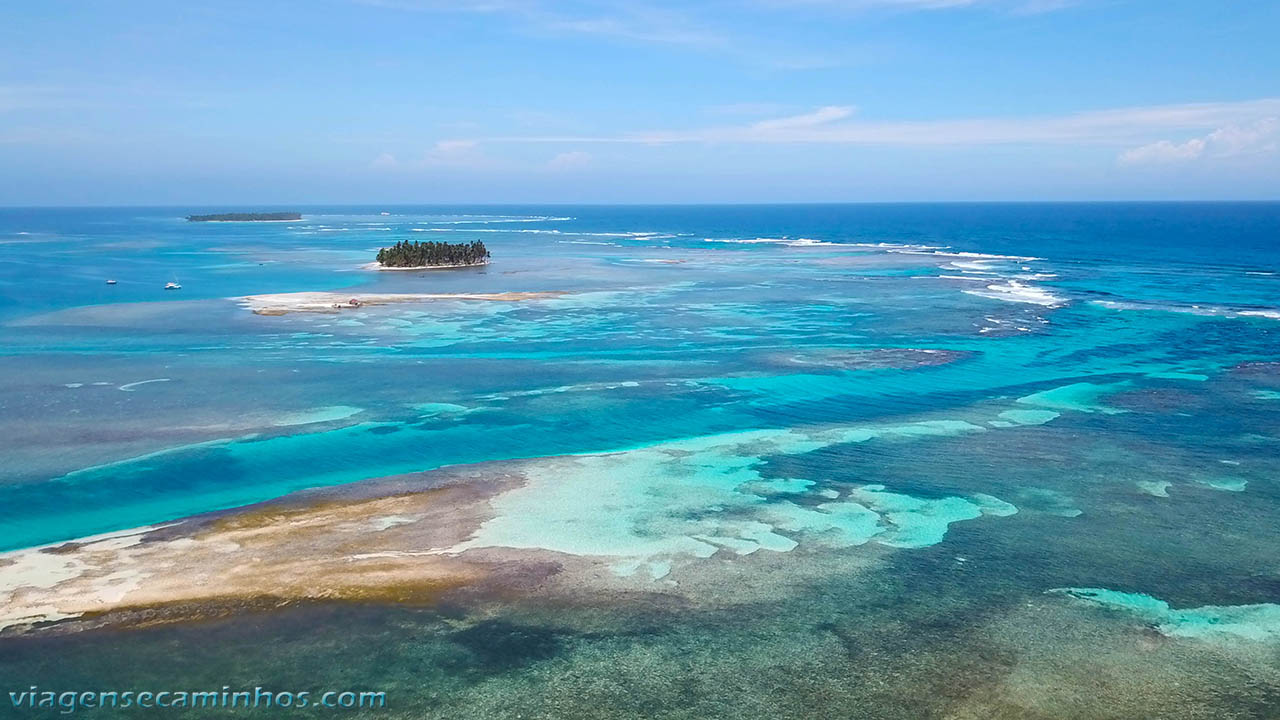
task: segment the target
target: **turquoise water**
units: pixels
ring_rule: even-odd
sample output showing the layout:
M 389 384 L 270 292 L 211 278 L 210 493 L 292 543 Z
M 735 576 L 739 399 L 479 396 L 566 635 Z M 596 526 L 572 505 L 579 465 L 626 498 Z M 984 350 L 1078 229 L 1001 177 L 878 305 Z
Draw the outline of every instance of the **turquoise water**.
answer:
M 1280 293 L 1275 252 L 1276 207 L 1267 205 L 1084 205 L 695 208 L 309 209 L 300 223 L 185 223 L 174 210 L 9 210 L 0 215 L 4 409 L 0 441 L 11 460 L 0 472 L 0 548 L 22 547 L 255 502 L 296 490 L 467 462 L 612 449 L 662 439 L 932 411 L 1087 378 L 1165 385 L 1204 379 L 1242 362 L 1272 359 Z M 360 292 L 567 291 L 559 300 L 502 304 L 457 302 L 393 306 L 358 315 L 252 316 L 227 298 L 243 294 L 338 289 Z M 499 253 L 489 269 L 409 276 L 358 270 L 374 248 L 404 237 L 483 239 Z M 964 354 L 956 361 L 930 367 L 927 356 L 908 357 L 890 368 L 844 367 L 832 352 L 878 348 L 940 349 Z M 281 419 L 336 405 L 361 410 L 349 418 L 283 426 Z M 1056 390 L 1046 394 L 1041 412 L 1096 402 Z M 450 403 L 466 412 L 422 413 L 422 403 Z M 176 277 L 182 291 L 161 290 Z
M 1032 686 L 1083 682 L 1070 668 L 1104 650 L 1112 671 L 1135 682 L 1111 688 L 1135 707 L 1168 707 L 1161 716 L 1257 717 L 1278 696 L 1275 672 L 1280 426 L 1280 204 L 1031 204 L 729 207 L 303 207 L 299 223 L 187 223 L 180 216 L 207 209 L 0 209 L 0 549 L 28 547 L 260 502 L 296 491 L 480 461 L 563 456 L 493 503 L 500 514 L 462 548 L 509 547 L 614 559 L 613 572 L 697 588 L 695 609 L 643 598 L 570 609 L 526 603 L 480 610 L 314 609 L 198 629 L 139 630 L 120 646 L 97 635 L 12 645 L 13 660 L 66 680 L 105 682 L 93 659 L 122 653 L 159 678 L 164 649 L 207 641 L 206 660 L 223 669 L 259 635 L 277 644 L 238 679 L 295 677 L 289 668 L 312 656 L 322 676 L 379 646 L 381 671 L 356 661 L 353 679 L 393 684 L 412 712 L 504 717 L 541 677 L 551 688 L 531 716 L 769 716 L 799 707 L 874 708 L 869 717 L 1062 716 L 1086 700 L 1035 695 Z M 348 293 L 558 291 L 552 300 L 405 303 L 336 314 L 253 315 L 236 296 L 318 290 Z M 380 245 L 417 239 L 483 240 L 494 255 L 489 267 L 426 274 L 361 271 Z M 299 630 L 332 612 L 370 634 L 346 650 Z M 725 556 L 752 557 L 751 582 L 688 564 Z M 1143 628 L 1160 638 L 1159 675 L 1141 676 Z M 761 688 L 725 682 L 733 667 L 774 679 Z M 632 690 L 600 684 L 611 667 L 633 679 Z M 1204 669 L 1215 662 L 1241 673 L 1226 679 Z M 55 669 L 50 656 L 85 658 Z M 1078 717 L 1110 716 L 1104 703 Z

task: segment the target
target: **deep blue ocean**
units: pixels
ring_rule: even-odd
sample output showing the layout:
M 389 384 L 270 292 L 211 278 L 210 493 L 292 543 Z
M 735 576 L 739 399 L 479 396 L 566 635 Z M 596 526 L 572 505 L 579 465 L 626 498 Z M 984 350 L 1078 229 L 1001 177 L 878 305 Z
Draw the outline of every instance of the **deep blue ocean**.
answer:
M 619 556 L 619 567 L 689 584 L 699 542 L 780 559 L 818 537 L 828 567 L 855 562 L 871 536 L 890 553 L 878 575 L 852 569 L 818 579 L 819 560 L 797 553 L 786 609 L 758 597 L 731 619 L 708 605 L 670 619 L 663 603 L 568 620 L 550 610 L 485 610 L 518 662 L 469 647 L 452 616 L 402 617 L 399 609 L 326 608 L 215 627 L 208 653 L 232 658 L 261 633 L 277 639 L 279 655 L 254 667 L 285 668 L 308 652 L 341 666 L 345 652 L 385 653 L 417 715 L 507 716 L 506 699 L 550 681 L 537 717 L 585 716 L 578 699 L 612 717 L 762 717 L 796 701 L 802 687 L 840 707 L 897 707 L 903 717 L 967 717 L 959 706 L 1015 717 L 1065 717 L 1062 703 L 1029 688 L 1085 682 L 1081 662 L 1120 679 L 1094 696 L 1168 701 L 1160 715 L 1193 717 L 1263 717 L 1276 708 L 1280 594 L 1280 203 L 1100 203 L 714 206 L 569 206 L 0 209 L 0 550 L 17 550 L 250 505 L 300 491 L 475 463 L 621 451 L 542 478 L 496 505 L 511 521 L 488 527 L 476 547 L 530 548 L 586 557 Z M 322 312 L 254 313 L 246 296 L 323 291 L 356 297 L 393 293 L 556 293 L 522 300 L 437 299 Z M 484 268 L 384 273 L 361 267 L 397 240 L 484 241 L 493 257 Z M 1135 633 L 1117 645 L 1089 639 L 1106 631 L 1032 613 L 1063 591 L 1091 600 L 1103 622 L 1130 623 Z M 187 647 L 186 630 L 160 630 L 111 647 L 146 667 L 161 668 L 164 647 Z M 570 684 L 569 667 L 639 677 L 635 697 Z M 191 223 L 189 212 L 298 210 L 299 222 Z M 365 626 L 371 639 L 317 649 L 304 627 Z M 740 687 L 731 699 L 715 688 L 732 665 L 778 686 Z M 55 652 L 103 658 L 107 641 L 84 638 Z M 884 685 L 917 698 L 897 705 L 867 689 L 872 667 Z M 820 503 L 855 496 L 876 518 Z M 679 695 L 694 656 L 708 675 Z M 419 697 L 412 673 L 427 673 L 438 695 Z M 593 525 L 560 515 L 570 494 Z M 28 662 L 54 652 L 35 644 L 13 650 Z M 1159 680 L 1132 674 L 1146 661 L 1165 669 Z M 1229 646 L 1209 644 L 1223 625 L 1232 628 Z M 90 682 L 96 671 L 84 664 L 67 676 Z M 857 692 L 837 682 L 858 675 Z

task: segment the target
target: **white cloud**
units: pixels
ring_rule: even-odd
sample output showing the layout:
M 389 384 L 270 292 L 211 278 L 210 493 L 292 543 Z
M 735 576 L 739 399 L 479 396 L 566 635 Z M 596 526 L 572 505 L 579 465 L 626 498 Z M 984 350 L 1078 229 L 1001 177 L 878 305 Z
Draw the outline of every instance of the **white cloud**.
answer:
M 475 165 L 482 161 L 483 157 L 478 151 L 478 143 L 474 140 L 460 139 L 440 140 L 429 150 L 423 155 L 423 164 L 428 165 L 462 166 Z
M 1280 115 L 1261 119 L 1248 126 L 1230 125 L 1214 131 L 1206 139 L 1210 153 L 1220 156 L 1229 156 L 1268 153 L 1276 152 L 1280 143 Z
M 1225 125 L 1203 136 L 1176 143 L 1166 139 L 1138 146 L 1121 153 L 1118 159 L 1121 164 L 1132 165 L 1186 162 L 1204 157 L 1219 158 L 1274 153 L 1280 148 L 1280 116 L 1271 116 L 1258 119 L 1251 123 Z
M 637 42 L 691 46 L 703 48 L 722 47 L 727 43 L 724 37 L 697 24 L 686 14 L 673 9 L 639 2 L 590 1 L 574 4 L 545 2 L 541 0 L 355 0 L 358 4 L 396 10 L 442 13 L 449 12 L 503 14 L 519 25 L 536 32 L 555 34 L 576 34 L 609 37 Z
M 753 102 L 742 102 L 708 106 L 703 109 L 707 113 L 719 115 L 740 116 L 757 116 L 776 115 L 786 111 L 787 107 L 777 103 Z
M 467 153 L 475 148 L 479 144 L 473 140 L 460 140 L 443 140 L 436 143 L 432 152 L 436 155 L 441 156 L 454 156 Z
M 393 154 L 384 152 L 380 154 L 371 161 L 370 167 L 376 169 L 391 169 L 399 166 L 397 158 Z
M 823 7 L 847 10 L 869 10 L 879 8 L 912 11 L 944 10 L 949 9 L 987 7 L 1006 10 L 1018 14 L 1037 14 L 1062 9 L 1076 4 L 1080 0 L 765 0 L 768 4 L 787 7 L 800 6 Z
M 522 33 L 547 36 L 579 35 L 636 44 L 652 44 L 682 47 L 701 53 L 716 54 L 747 64 L 783 70 L 802 71 L 842 66 L 865 61 L 866 54 L 880 55 L 882 51 L 855 41 L 863 33 L 851 26 L 846 41 L 819 46 L 765 30 L 752 31 L 736 18 L 756 16 L 761 28 L 773 29 L 775 18 L 791 19 L 803 11 L 814 22 L 841 22 L 866 10 L 908 13 L 971 9 L 1013 15 L 1039 14 L 1074 5 L 1084 0 L 725 0 L 715 3 L 693 3 L 665 0 L 381 0 L 349 0 L 371 8 L 439 14 L 487 15 Z
M 810 128 L 840 120 L 851 116 L 854 112 L 854 108 L 849 106 L 825 106 L 809 113 L 757 122 L 752 125 L 753 130 L 766 131 L 785 130 L 797 128 Z
M 612 16 L 575 19 L 548 20 L 541 24 L 543 30 L 610 37 L 639 42 L 658 44 L 681 45 L 705 49 L 723 47 L 727 42 L 720 35 L 691 26 L 687 21 L 657 18 L 649 15 L 633 13 L 624 17 Z
M 591 164 L 592 156 L 588 153 L 581 151 L 570 151 L 561 153 L 553 157 L 548 163 L 548 167 L 555 170 L 573 170 L 585 168 Z
M 470 12 L 483 13 L 513 11 L 525 11 L 530 9 L 536 4 L 530 1 L 512 0 L 355 0 L 356 4 L 399 10 L 435 12 Z
M 1205 140 L 1197 138 L 1178 144 L 1167 140 L 1163 140 L 1133 148 L 1122 153 L 1118 159 L 1121 164 L 1140 164 L 1174 162 L 1198 158 L 1203 154 L 1205 146 Z
M 1221 128 L 1218 142 L 1225 145 L 1235 130 L 1280 115 L 1280 98 L 1267 98 L 1249 101 L 1137 107 L 1044 116 L 984 117 L 915 121 L 879 121 L 851 120 L 852 109 L 846 106 L 827 106 L 809 113 L 750 124 L 675 130 L 655 130 L 603 136 L 525 136 L 490 138 L 494 142 L 539 143 L 622 143 L 645 144 L 706 143 L 797 143 L 894 146 L 996 145 L 1000 144 L 1127 145 L 1149 142 L 1171 132 L 1203 132 Z
M 1034 14 L 1045 13 L 1063 9 L 1076 5 L 1079 0 L 1028 0 L 1015 8 L 1016 12 L 1024 14 Z
M 781 5 L 797 5 L 826 6 L 835 8 L 854 9 L 864 9 L 878 7 L 892 7 L 910 9 L 938 9 L 970 6 L 983 3 L 985 0 L 771 0 L 770 4 Z

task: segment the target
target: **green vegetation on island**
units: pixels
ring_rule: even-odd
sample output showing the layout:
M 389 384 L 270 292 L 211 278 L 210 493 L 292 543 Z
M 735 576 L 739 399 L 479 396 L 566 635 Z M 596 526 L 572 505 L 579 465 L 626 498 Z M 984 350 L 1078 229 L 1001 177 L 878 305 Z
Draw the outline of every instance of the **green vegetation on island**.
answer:
M 228 213 L 201 215 L 189 215 L 186 219 L 192 222 L 243 221 L 253 221 L 257 222 L 274 221 L 292 221 L 301 220 L 301 214 L 294 212 L 271 212 L 267 213 Z
M 438 267 L 481 265 L 488 261 L 490 254 L 483 242 L 477 240 L 470 243 L 422 242 L 401 241 L 390 247 L 382 248 L 377 253 L 377 263 L 384 267 L 395 268 Z

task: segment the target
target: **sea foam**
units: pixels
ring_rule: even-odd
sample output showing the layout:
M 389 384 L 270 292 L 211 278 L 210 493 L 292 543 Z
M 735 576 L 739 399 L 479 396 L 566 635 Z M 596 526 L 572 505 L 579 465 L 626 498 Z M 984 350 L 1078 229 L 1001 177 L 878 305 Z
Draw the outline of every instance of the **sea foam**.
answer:
M 962 291 L 967 294 L 1009 302 L 1028 303 L 1048 307 L 1060 307 L 1067 304 L 1067 300 L 1054 295 L 1043 288 L 1027 285 L 1017 280 L 1011 279 L 1003 283 L 988 284 L 985 289 L 969 289 Z
M 1129 311 L 1157 311 L 1229 318 L 1252 317 L 1280 320 L 1280 309 L 1264 307 L 1247 307 L 1222 305 L 1159 303 L 1128 301 L 1092 300 L 1092 304 L 1114 310 Z

